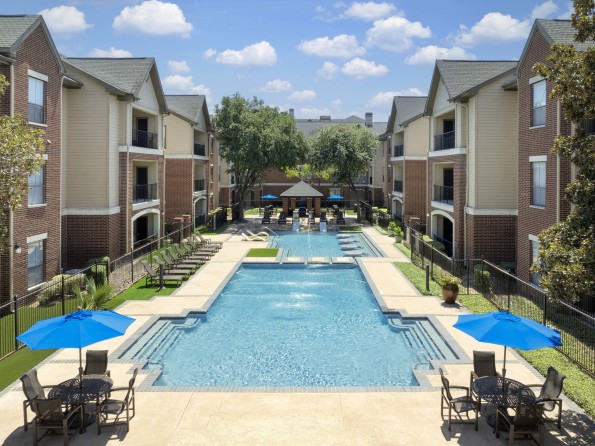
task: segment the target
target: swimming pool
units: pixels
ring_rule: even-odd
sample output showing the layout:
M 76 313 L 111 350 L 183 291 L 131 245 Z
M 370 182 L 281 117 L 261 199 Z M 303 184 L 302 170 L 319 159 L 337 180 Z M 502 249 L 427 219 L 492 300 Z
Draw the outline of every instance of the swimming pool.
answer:
M 431 359 L 451 359 L 455 357 L 426 318 L 407 320 L 396 315 L 385 316 L 381 311 L 359 267 L 340 265 L 243 265 L 236 272 L 206 314 L 195 314 L 183 319 L 159 319 L 121 358 L 131 360 L 147 360 L 147 368 L 161 371 L 153 386 L 274 387 L 397 386 L 418 386 L 413 370 L 429 370 Z
M 283 248 L 283 257 L 343 257 L 348 256 L 378 257 L 382 254 L 372 245 L 362 233 L 346 233 L 326 232 L 316 232 L 286 232 L 280 233 L 271 238 L 270 247 Z

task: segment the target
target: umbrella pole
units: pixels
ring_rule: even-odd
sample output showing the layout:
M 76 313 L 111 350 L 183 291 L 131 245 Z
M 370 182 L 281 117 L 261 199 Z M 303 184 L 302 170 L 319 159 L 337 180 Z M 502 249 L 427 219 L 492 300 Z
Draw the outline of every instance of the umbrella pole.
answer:
M 82 390 L 82 378 L 83 374 L 82 361 L 82 348 L 79 347 L 79 386 Z
M 504 359 L 502 373 L 503 377 L 507 376 L 506 375 L 506 356 L 507 348 L 508 347 L 504 346 Z

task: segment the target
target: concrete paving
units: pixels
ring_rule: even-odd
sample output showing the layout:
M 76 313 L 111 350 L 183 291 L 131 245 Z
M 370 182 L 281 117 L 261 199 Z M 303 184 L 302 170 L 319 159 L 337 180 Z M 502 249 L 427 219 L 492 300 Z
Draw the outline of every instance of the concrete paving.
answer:
M 299 388 L 276 392 L 166 392 L 142 385 L 146 376 L 142 370 L 138 377 L 136 397 L 137 412 L 127 433 L 124 426 L 104 428 L 97 436 L 96 425 L 90 425 L 86 433 L 72 435 L 70 445 L 245 445 L 433 445 L 457 443 L 463 445 L 503 445 L 508 442 L 504 438 L 497 439 L 481 415 L 477 433 L 471 425 L 454 425 L 450 432 L 440 417 L 440 380 L 437 372 L 427 375 L 430 386 L 386 392 L 370 390 L 311 392 Z M 364 228 L 365 235 L 387 256 L 382 258 L 361 258 L 357 260 L 384 310 L 411 316 L 428 316 L 462 352 L 463 360 L 442 365 L 453 384 L 468 385 L 472 350 L 495 350 L 499 365 L 503 359 L 503 347 L 481 343 L 451 327 L 458 315 L 467 311 L 459 305 L 446 305 L 436 297 L 421 296 L 393 264 L 409 260 L 393 245 L 394 240 L 370 228 Z M 224 243 L 223 248 L 201 269 L 170 296 L 158 296 L 149 301 L 128 301 L 117 310 L 137 319 L 124 336 L 93 345 L 93 349 L 109 349 L 112 353 L 137 335 L 140 328 L 158 315 L 182 315 L 191 310 L 205 311 L 239 265 L 250 248 L 266 246 L 266 242 L 242 241 L 239 228 L 232 228 L 228 233 L 208 237 Z M 545 445 L 595 445 L 595 424 L 574 404 L 564 399 L 563 430 L 559 431 L 551 424 L 546 424 Z M 0 437 L 5 445 L 32 445 L 32 431 L 23 432 L 22 391 L 18 381 L 0 394 Z M 56 383 L 72 377 L 78 365 L 78 350 L 59 350 L 38 367 L 40 381 L 44 384 Z M 518 355 L 508 350 L 506 375 L 525 383 L 543 382 L 543 378 Z M 118 359 L 115 352 L 110 359 L 111 375 L 117 385 L 125 385 L 135 365 Z M 62 444 L 60 437 L 48 437 L 40 444 L 49 445 Z

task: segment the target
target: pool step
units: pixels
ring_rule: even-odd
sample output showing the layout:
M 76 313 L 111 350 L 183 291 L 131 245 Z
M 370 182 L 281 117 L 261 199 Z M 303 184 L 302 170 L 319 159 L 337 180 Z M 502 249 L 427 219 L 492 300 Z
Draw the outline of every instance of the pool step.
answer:
M 425 358 L 420 358 L 421 362 L 425 362 L 429 360 L 453 359 L 454 355 L 442 338 L 436 331 L 429 321 L 424 321 L 416 319 L 403 319 L 396 317 L 389 317 L 389 325 L 393 331 L 402 333 L 408 344 Z

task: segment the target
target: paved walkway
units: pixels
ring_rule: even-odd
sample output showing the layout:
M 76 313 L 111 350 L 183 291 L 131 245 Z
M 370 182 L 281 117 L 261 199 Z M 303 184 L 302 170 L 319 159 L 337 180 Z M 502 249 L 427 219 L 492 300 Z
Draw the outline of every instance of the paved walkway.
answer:
M 506 440 L 496 438 L 481 416 L 478 433 L 470 426 L 454 425 L 450 433 L 440 418 L 440 380 L 436 372 L 427 376 L 430 385 L 412 391 L 370 392 L 361 391 L 317 393 L 302 391 L 273 393 L 221 392 L 163 392 L 143 386 L 144 374 L 140 371 L 136 396 L 137 414 L 131 423 L 130 433 L 123 427 L 104 428 L 98 437 L 95 425 L 90 426 L 86 434 L 72 436 L 70 444 L 76 445 L 226 445 L 433 445 L 457 443 L 467 445 L 505 445 Z M 446 338 L 452 338 L 462 352 L 462 361 L 443 365 L 453 384 L 468 385 L 472 351 L 494 349 L 501 365 L 503 347 L 480 343 L 452 328 L 457 316 L 466 310 L 456 305 L 445 305 L 436 297 L 421 296 L 393 264 L 409 260 L 393 244 L 393 240 L 379 234 L 372 228 L 363 228 L 366 234 L 388 257 L 361 259 L 360 264 L 383 309 L 411 316 L 428 316 L 445 330 Z M 212 299 L 239 265 L 247 251 L 254 247 L 264 247 L 267 243 L 242 241 L 238 227 L 212 238 L 225 243 L 223 249 L 171 296 L 156 297 L 150 301 L 128 301 L 117 310 L 137 319 L 124 336 L 94 345 L 93 349 L 108 349 L 113 352 L 134 336 L 139 328 L 157 315 L 180 315 L 189 310 L 206 310 Z M 16 382 L 0 394 L 0 437 L 5 445 L 32 445 L 31 431 L 24 432 L 22 426 L 22 394 L 20 383 Z M 547 424 L 546 445 L 595 445 L 595 425 L 573 404 L 565 399 L 562 432 Z M 78 350 L 59 350 L 39 366 L 39 378 L 42 383 L 56 383 L 72 377 L 78 363 Z M 509 353 L 507 360 L 508 376 L 525 383 L 542 382 L 543 378 L 517 355 Z M 110 358 L 111 375 L 117 385 L 125 385 L 134 365 Z M 58 436 L 42 440 L 45 445 L 62 444 Z

